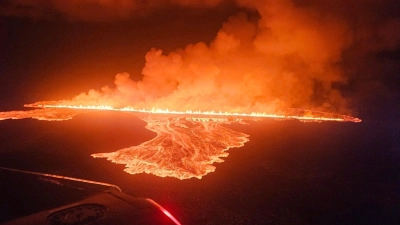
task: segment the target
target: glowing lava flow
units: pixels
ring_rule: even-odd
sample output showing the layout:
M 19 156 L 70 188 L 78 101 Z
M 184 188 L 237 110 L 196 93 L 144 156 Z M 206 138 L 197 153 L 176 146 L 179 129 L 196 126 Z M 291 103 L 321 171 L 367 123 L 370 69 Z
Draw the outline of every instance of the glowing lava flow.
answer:
M 79 114 L 83 113 L 83 111 L 73 110 L 75 109 L 64 108 L 60 109 L 48 108 L 40 108 L 42 109 L 37 109 L 25 111 L 16 111 L 0 112 L 0 120 L 13 119 L 20 119 L 31 118 L 39 120 L 52 121 L 60 121 L 72 119 L 75 116 Z
M 137 110 L 133 108 L 114 108 L 110 106 L 82 106 L 51 104 L 54 102 L 40 102 L 24 106 L 29 107 L 40 108 L 26 111 L 18 111 L 0 112 L 0 120 L 31 118 L 50 121 L 58 121 L 71 119 L 76 115 L 94 110 L 106 110 L 126 112 L 135 112 L 138 117 L 147 122 L 146 128 L 156 133 L 156 137 L 137 146 L 128 147 L 114 152 L 93 154 L 93 158 L 105 158 L 115 163 L 126 165 L 125 171 L 131 174 L 144 173 L 152 174 L 162 177 L 174 177 L 180 179 L 186 179 L 194 177 L 199 178 L 215 170 L 213 162 L 223 162 L 222 157 L 228 157 L 227 149 L 235 147 L 241 147 L 249 140 L 247 134 L 234 131 L 224 126 L 233 122 L 240 122 L 244 119 L 271 118 L 278 119 L 296 119 L 306 122 L 336 121 L 347 122 L 360 122 L 360 119 L 348 116 L 298 109 L 288 109 L 281 114 L 251 113 L 206 112 L 196 111 L 173 111 L 157 109 L 145 110 Z
M 220 125 L 231 123 L 226 120 L 202 119 L 202 120 L 187 118 L 182 116 L 174 117 L 166 115 L 157 115 L 143 114 L 138 117 L 148 122 L 146 128 L 157 133 L 156 137 L 137 146 L 127 148 L 114 152 L 93 154 L 92 156 L 96 158 L 100 157 L 105 158 L 115 163 L 127 165 L 125 171 L 131 174 L 142 173 L 142 172 L 149 173 L 162 177 L 175 177 L 181 179 L 186 179 L 194 177 L 200 178 L 210 172 L 214 171 L 215 167 L 211 165 L 215 162 L 223 162 L 222 157 L 226 157 L 229 155 L 225 151 L 233 147 L 241 147 L 248 139 L 246 134 L 234 131 Z

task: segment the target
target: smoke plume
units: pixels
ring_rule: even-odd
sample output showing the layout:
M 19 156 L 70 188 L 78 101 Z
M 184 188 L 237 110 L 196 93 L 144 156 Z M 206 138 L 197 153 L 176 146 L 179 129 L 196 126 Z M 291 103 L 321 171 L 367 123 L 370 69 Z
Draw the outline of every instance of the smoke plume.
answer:
M 273 1 L 240 0 L 236 1 L 239 6 L 258 11 L 257 15 L 242 13 L 232 16 L 223 24 L 212 43 L 195 43 L 168 53 L 163 53 L 161 49 L 151 49 L 145 56 L 146 62 L 142 72 L 143 78 L 139 81 L 133 81 L 127 73 L 116 74 L 114 87 L 105 86 L 100 90 L 91 90 L 59 104 L 108 105 L 116 107 L 129 107 L 150 109 L 154 107 L 158 108 L 178 110 L 216 110 L 236 112 L 248 112 L 253 111 L 274 112 L 287 108 L 303 108 L 333 112 L 349 113 L 348 101 L 344 98 L 340 88 L 355 80 L 363 80 L 361 64 L 372 60 L 371 56 L 384 51 L 398 51 L 400 47 L 400 20 L 396 12 L 399 7 L 397 1 L 388 1 L 384 4 L 376 0 L 363 1 L 364 4 L 339 0 L 335 1 L 289 0 Z M 38 0 L 34 1 L 14 0 L 7 3 L 10 13 L 22 8 L 31 12 L 54 11 L 67 18 L 86 20 L 105 18 L 117 19 L 130 17 L 134 14 L 169 5 L 177 5 L 185 7 L 213 7 L 225 1 L 220 0 L 200 1 L 175 0 L 171 1 L 131 1 L 127 0 L 113 1 L 53 1 Z M 88 7 L 95 9 L 92 14 L 85 13 Z M 371 71 L 375 69 L 363 66 Z

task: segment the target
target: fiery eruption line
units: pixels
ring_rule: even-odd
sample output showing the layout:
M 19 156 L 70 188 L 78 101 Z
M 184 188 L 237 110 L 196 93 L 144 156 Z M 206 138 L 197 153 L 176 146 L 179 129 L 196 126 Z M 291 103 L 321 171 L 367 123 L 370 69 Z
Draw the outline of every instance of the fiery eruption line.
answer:
M 185 115 L 196 115 L 219 116 L 224 116 L 247 117 L 264 118 L 287 119 L 295 119 L 303 121 L 327 121 L 350 122 L 361 122 L 361 119 L 353 117 L 342 115 L 327 113 L 319 112 L 315 112 L 302 110 L 300 111 L 306 112 L 317 113 L 326 115 L 328 116 L 320 116 L 304 115 L 300 116 L 296 115 L 284 115 L 264 113 L 253 112 L 249 113 L 245 113 L 213 111 L 194 111 L 190 110 L 184 111 L 179 111 L 166 109 L 152 108 L 151 110 L 145 109 L 136 109 L 132 107 L 115 108 L 111 106 L 107 105 L 90 105 L 86 106 L 82 105 L 63 105 L 41 104 L 26 104 L 25 107 L 46 108 L 60 108 L 75 109 L 98 110 L 120 111 L 129 112 L 149 113 L 160 114 Z

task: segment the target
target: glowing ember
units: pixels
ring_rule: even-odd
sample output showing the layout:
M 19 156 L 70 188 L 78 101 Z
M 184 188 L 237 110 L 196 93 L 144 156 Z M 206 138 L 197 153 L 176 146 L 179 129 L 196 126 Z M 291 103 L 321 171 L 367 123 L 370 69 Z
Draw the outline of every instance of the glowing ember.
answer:
M 296 119 L 305 122 L 337 121 L 360 122 L 360 119 L 348 116 L 298 109 L 289 109 L 281 114 L 253 113 L 234 113 L 209 111 L 205 112 L 197 111 L 174 111 L 158 109 L 144 110 L 139 110 L 127 107 L 123 108 L 114 108 L 110 106 L 101 105 L 97 106 L 69 105 L 51 104 L 54 102 L 41 102 L 25 105 L 27 107 L 35 107 L 40 109 L 21 111 L 0 112 L 0 120 L 31 118 L 50 121 L 59 121 L 71 119 L 76 115 L 93 110 L 106 110 L 126 112 L 133 112 L 141 119 L 147 122 L 146 128 L 156 133 L 156 137 L 137 146 L 128 147 L 114 152 L 93 154 L 93 158 L 105 158 L 115 163 L 127 165 L 125 171 L 131 174 L 144 173 L 152 174 L 162 177 L 174 177 L 180 179 L 186 179 L 194 177 L 199 178 L 215 170 L 213 162 L 224 162 L 221 158 L 228 156 L 227 149 L 235 147 L 241 147 L 249 140 L 247 134 L 234 131 L 222 125 L 234 122 L 240 122 L 244 119 L 271 118 L 283 120 Z

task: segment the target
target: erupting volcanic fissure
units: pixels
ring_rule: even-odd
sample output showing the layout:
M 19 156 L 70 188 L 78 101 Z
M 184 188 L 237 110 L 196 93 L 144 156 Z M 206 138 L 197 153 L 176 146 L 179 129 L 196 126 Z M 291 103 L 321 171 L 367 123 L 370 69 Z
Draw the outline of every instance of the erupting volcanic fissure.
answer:
M 360 122 L 360 119 L 348 116 L 294 109 L 287 110 L 285 114 L 247 113 L 183 111 L 173 111 L 157 109 L 147 110 L 136 110 L 132 108 L 124 108 L 116 109 L 110 106 L 73 106 L 51 104 L 51 102 L 28 104 L 24 106 L 39 108 L 34 110 L 0 112 L 0 120 L 32 118 L 40 120 L 59 121 L 71 119 L 76 115 L 94 110 L 109 110 L 134 113 L 141 119 L 147 122 L 146 128 L 156 133 L 156 137 L 137 146 L 128 147 L 114 152 L 93 154 L 93 158 L 105 158 L 115 163 L 127 165 L 125 171 L 131 174 L 144 173 L 153 174 L 162 177 L 174 177 L 180 179 L 186 179 L 194 177 L 199 178 L 215 170 L 213 162 L 223 162 L 222 157 L 228 157 L 227 149 L 235 147 L 241 147 L 249 140 L 247 135 L 221 125 L 235 123 L 241 123 L 245 119 L 269 118 L 282 119 L 297 119 L 304 122 L 338 121 L 351 122 Z
M 232 130 L 222 125 L 255 118 L 270 118 L 282 120 L 294 119 L 306 122 L 338 121 L 343 122 L 361 122 L 358 118 L 343 115 L 352 111 L 348 107 L 349 102 L 342 95 L 339 88 L 349 80 L 343 71 L 343 52 L 351 46 L 354 37 L 346 18 L 331 12 L 331 7 L 319 9 L 318 1 L 300 4 L 296 1 L 286 0 L 276 1 L 266 0 L 264 1 L 235 1 L 240 6 L 248 9 L 229 18 L 209 44 L 198 42 L 165 54 L 161 49 L 152 48 L 145 56 L 145 64 L 141 72 L 141 79 L 126 73 L 117 73 L 113 86 L 105 86 L 98 90 L 93 89 L 66 100 L 52 101 L 43 101 L 25 105 L 35 109 L 23 111 L 0 112 L 0 120 L 31 118 L 40 120 L 57 121 L 72 119 L 75 115 L 93 110 L 107 110 L 134 113 L 148 123 L 147 128 L 157 133 L 155 138 L 140 145 L 126 148 L 115 152 L 94 154 L 93 157 L 102 157 L 116 163 L 125 164 L 127 172 L 133 174 L 145 172 L 164 177 L 168 176 L 184 179 L 194 177 L 200 178 L 215 169 L 213 163 L 222 161 L 221 157 L 226 157 L 229 148 L 242 146 L 248 140 L 247 135 Z M 171 1 L 177 4 L 190 5 L 189 1 Z

